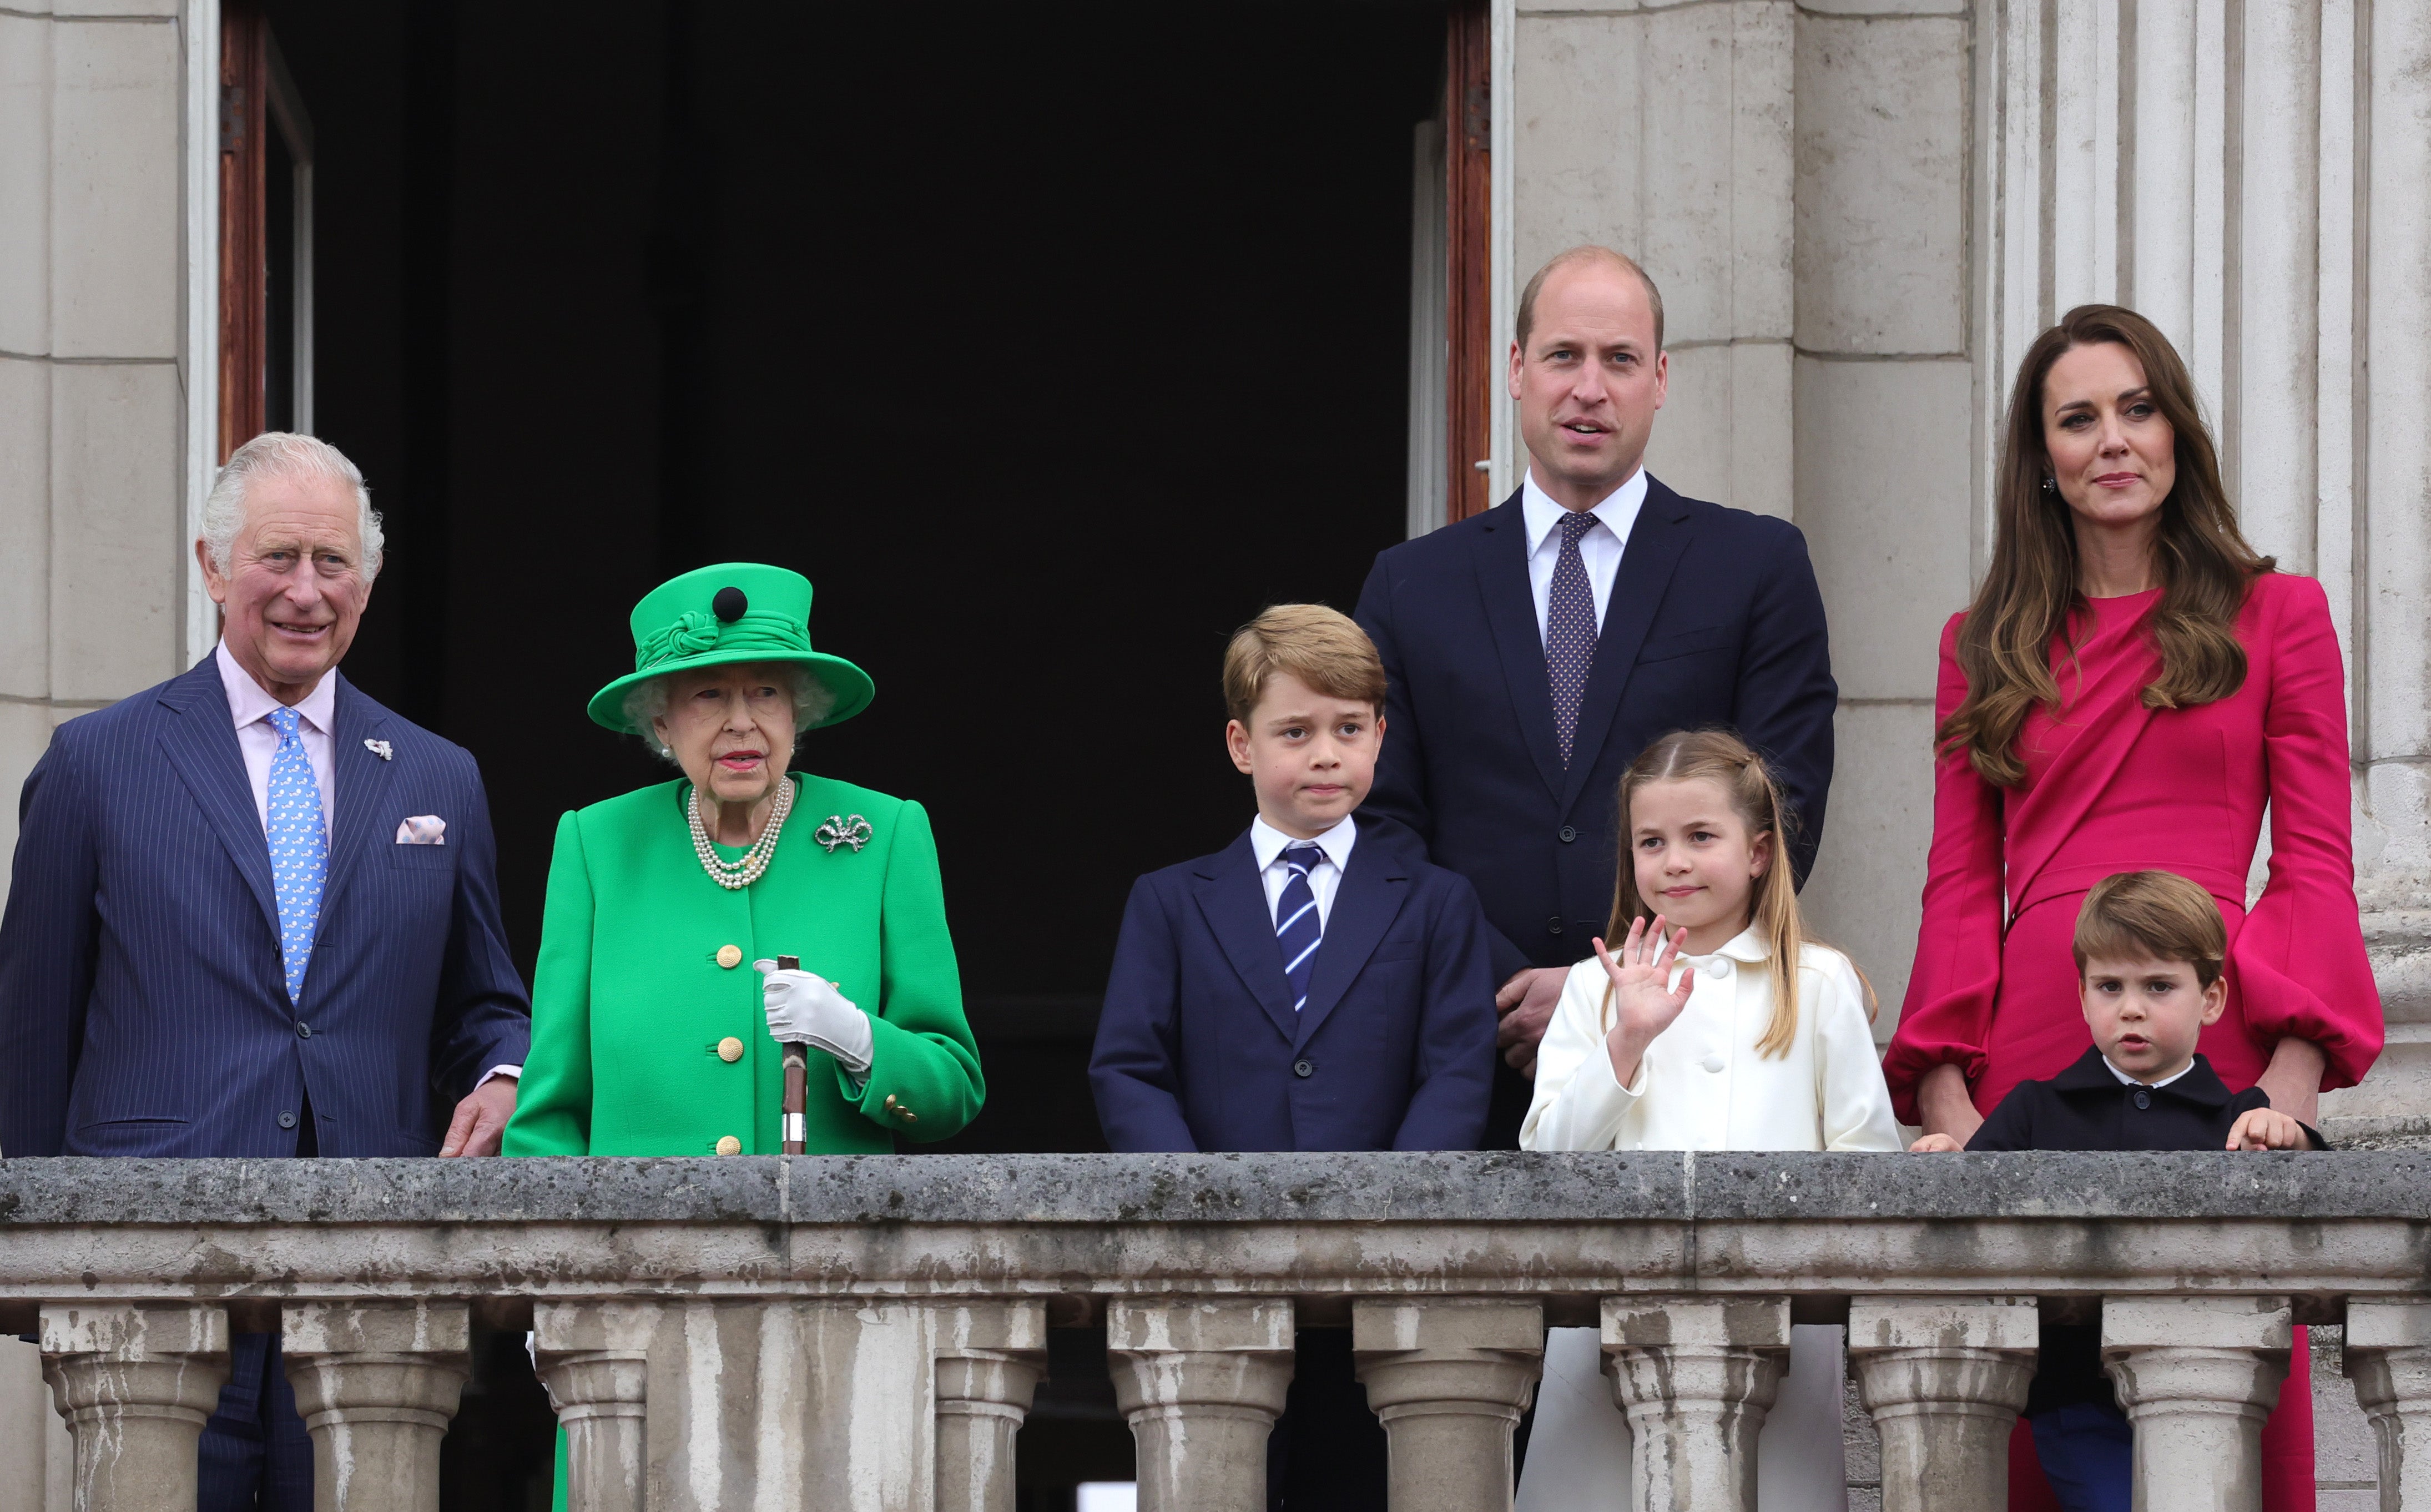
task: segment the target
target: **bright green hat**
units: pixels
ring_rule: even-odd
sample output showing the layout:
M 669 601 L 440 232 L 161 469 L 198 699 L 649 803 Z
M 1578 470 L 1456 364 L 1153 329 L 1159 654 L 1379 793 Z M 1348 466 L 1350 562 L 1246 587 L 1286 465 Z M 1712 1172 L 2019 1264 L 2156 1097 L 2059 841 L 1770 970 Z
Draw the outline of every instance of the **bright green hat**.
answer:
M 629 616 L 635 649 L 635 671 L 610 683 L 592 697 L 587 710 L 594 722 L 619 732 L 633 732 L 623 707 L 628 691 L 651 679 L 695 668 L 739 663 L 771 662 L 802 665 L 832 695 L 833 707 L 819 723 L 831 726 L 863 711 L 874 697 L 874 683 L 867 674 L 847 660 L 812 650 L 808 627 L 813 587 L 804 576 L 787 569 L 756 563 L 728 563 L 700 568 L 668 580 L 644 597 Z

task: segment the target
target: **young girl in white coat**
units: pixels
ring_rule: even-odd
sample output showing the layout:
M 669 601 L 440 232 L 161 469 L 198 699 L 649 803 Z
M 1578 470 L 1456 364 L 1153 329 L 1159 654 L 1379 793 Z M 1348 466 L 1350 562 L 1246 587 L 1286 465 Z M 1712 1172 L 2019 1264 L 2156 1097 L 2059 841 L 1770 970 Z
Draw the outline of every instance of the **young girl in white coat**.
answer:
M 1619 833 L 1625 847 L 1607 938 L 1595 940 L 1596 957 L 1572 968 L 1537 1055 L 1534 1097 L 1519 1138 L 1527 1150 L 1897 1151 L 1899 1134 L 1869 1029 L 1869 992 L 1847 957 L 1803 932 L 1784 842 L 1786 824 L 1777 789 L 1759 756 L 1726 731 L 1671 733 L 1646 749 L 1621 780 Z M 1552 1330 L 1518 1498 L 1519 1512 L 1566 1512 L 1607 1504 L 1629 1473 L 1628 1428 L 1601 1374 L 1599 1330 Z M 1758 1504 L 1768 1512 L 1846 1512 L 1840 1329 L 1800 1326 L 1758 1448 Z

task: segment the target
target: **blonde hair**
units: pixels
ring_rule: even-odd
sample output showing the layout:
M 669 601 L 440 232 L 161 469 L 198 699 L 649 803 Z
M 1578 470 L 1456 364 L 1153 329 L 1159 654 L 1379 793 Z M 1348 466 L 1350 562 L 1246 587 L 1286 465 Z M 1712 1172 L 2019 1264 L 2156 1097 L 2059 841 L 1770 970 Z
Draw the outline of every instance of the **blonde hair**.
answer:
M 1722 730 L 1670 732 L 1647 748 L 1621 777 L 1618 808 L 1621 855 L 1617 876 L 1614 905 L 1604 938 L 1617 946 L 1636 919 L 1651 919 L 1655 912 L 1639 896 L 1635 885 L 1631 803 L 1635 793 L 1652 782 L 1706 780 L 1718 783 L 1753 840 L 1771 837 L 1770 861 L 1753 884 L 1752 920 L 1766 939 L 1773 1003 L 1772 1017 L 1756 1047 L 1760 1056 L 1786 1057 L 1796 1039 L 1799 1018 L 1798 969 L 1801 946 L 1824 943 L 1803 929 L 1788 847 L 1797 824 L 1764 760 L 1735 735 Z M 1869 1018 L 1876 1008 L 1871 987 L 1859 973 Z M 1603 1010 L 1608 1027 L 1616 998 L 1608 982 Z
M 1523 352 L 1534 330 L 1535 305 L 1544 285 L 1554 272 L 1582 263 L 1598 262 L 1635 276 L 1643 286 L 1651 313 L 1655 351 L 1662 351 L 1665 333 L 1665 311 L 1662 296 L 1653 279 L 1635 260 L 1617 251 L 1597 244 L 1582 244 L 1554 255 L 1529 279 L 1520 295 L 1516 317 L 1516 338 Z
M 2160 961 L 2188 963 L 2193 966 L 2200 986 L 2206 989 L 2222 974 L 2225 952 L 2225 927 L 2218 905 L 2206 889 L 2185 878 L 2166 871 L 2149 870 L 2111 875 L 2091 887 L 2081 906 L 2071 948 L 2080 978 L 2092 958 L 2114 960 L 2142 955 Z
M 1388 681 L 1373 643 L 1351 618 L 1323 604 L 1286 604 L 1271 606 L 1233 634 L 1223 659 L 1222 683 L 1229 717 L 1247 722 L 1274 675 L 1287 673 L 1322 696 L 1368 704 L 1381 715 L 1385 702 Z

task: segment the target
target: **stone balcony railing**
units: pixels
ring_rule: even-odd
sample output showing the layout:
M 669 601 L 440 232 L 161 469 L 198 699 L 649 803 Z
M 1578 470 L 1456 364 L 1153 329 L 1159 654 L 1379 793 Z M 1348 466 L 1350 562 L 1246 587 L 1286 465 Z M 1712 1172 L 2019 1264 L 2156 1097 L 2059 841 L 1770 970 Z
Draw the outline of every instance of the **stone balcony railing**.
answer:
M 2135 1426 L 2141 1512 L 2259 1508 L 2257 1428 L 2282 1386 L 2292 1324 L 2345 1324 L 2345 1367 L 2378 1436 L 2382 1507 L 2431 1512 L 2431 1166 L 2424 1155 L 1661 1155 L 951 1156 L 632 1161 L 0 1161 L 0 1329 L 35 1332 L 75 1446 L 76 1505 L 89 1510 L 193 1506 L 196 1436 L 224 1374 L 230 1329 L 277 1330 L 314 1444 L 321 1512 L 401 1512 L 436 1507 L 438 1447 L 464 1376 L 471 1319 L 534 1329 L 538 1366 L 566 1428 L 574 1508 L 1002 1512 L 1012 1504 L 1012 1448 L 1043 1366 L 1048 1329 L 1102 1323 L 1148 1512 L 1253 1512 L 1264 1505 L 1264 1441 L 1290 1378 L 1295 1326 L 1349 1325 L 1369 1400 L 1387 1429 L 1396 1512 L 1507 1507 L 1511 1433 L 1534 1383 L 1545 1325 L 1601 1325 L 1610 1377 L 1635 1428 L 1635 1506 L 1686 1512 L 1753 1508 L 1753 1441 L 1779 1378 L 1792 1322 L 1847 1320 L 1853 1373 L 1881 1433 L 1886 1509 L 1951 1512 L 2004 1505 L 2005 1444 L 2033 1368 L 2038 1309 L 2101 1320 L 2105 1352 Z

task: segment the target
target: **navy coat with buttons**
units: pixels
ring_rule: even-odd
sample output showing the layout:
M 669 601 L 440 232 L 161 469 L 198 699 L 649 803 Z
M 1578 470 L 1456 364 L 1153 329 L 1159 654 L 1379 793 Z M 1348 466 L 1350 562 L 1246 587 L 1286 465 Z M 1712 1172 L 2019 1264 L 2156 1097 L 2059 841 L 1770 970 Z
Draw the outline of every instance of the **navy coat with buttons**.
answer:
M 1334 894 L 1303 1009 L 1294 1014 L 1281 948 L 1248 833 L 1221 852 L 1140 877 L 1130 897 L 1089 1071 L 1102 1129 L 1116 1152 L 1433 1150 L 1476 1149 L 1486 1117 L 1496 1027 L 1485 921 L 1467 882 L 1427 862 L 1415 835 L 1392 821 L 1361 815 L 1356 844 Z

